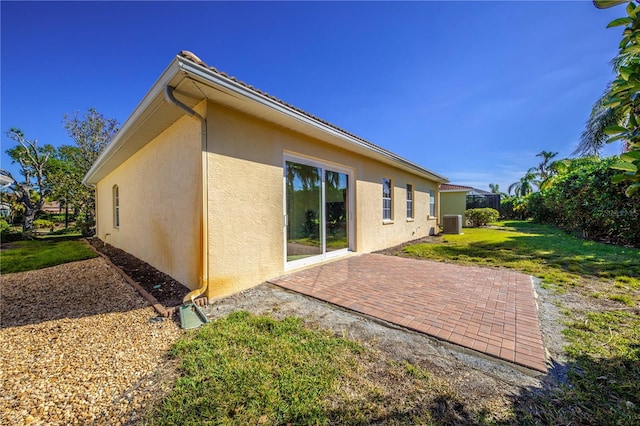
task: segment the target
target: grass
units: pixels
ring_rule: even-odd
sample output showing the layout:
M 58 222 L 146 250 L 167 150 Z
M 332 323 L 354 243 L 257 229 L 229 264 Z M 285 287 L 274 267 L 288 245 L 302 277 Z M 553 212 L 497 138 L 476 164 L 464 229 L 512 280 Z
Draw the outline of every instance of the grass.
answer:
M 623 280 L 628 288 L 640 289 L 640 250 L 611 245 L 575 238 L 553 227 L 526 222 L 511 221 L 499 223 L 500 228 L 465 228 L 463 235 L 446 235 L 441 244 L 419 244 L 403 248 L 406 254 L 417 257 L 464 264 L 475 264 L 506 267 L 516 269 L 543 279 L 545 283 L 561 288 L 578 284 L 586 278 L 593 278 L 606 281 L 612 279 Z
M 569 363 L 568 382 L 550 390 L 546 393 L 539 393 L 532 402 L 536 416 L 532 419 L 531 410 L 521 419 L 526 423 L 549 424 L 580 424 L 625 425 L 640 424 L 640 320 L 637 313 L 623 310 L 614 311 L 574 313 L 574 319 L 568 323 L 564 332 L 569 343 L 565 349 L 567 354 L 573 360 Z
M 432 378 L 426 371 L 417 365 L 395 362 L 354 342 L 325 332 L 305 327 L 301 319 L 291 317 L 281 320 L 240 311 L 208 324 L 189 334 L 174 345 L 170 354 L 179 359 L 181 376 L 177 381 L 171 394 L 151 413 L 148 423 L 153 425 L 204 424 L 368 424 L 384 419 L 393 419 L 398 424 L 428 424 L 433 422 L 430 406 L 436 400 L 455 400 L 455 395 L 441 382 Z
M 416 257 L 466 264 L 476 264 L 508 267 L 539 277 L 548 285 L 562 292 L 570 291 L 581 292 L 594 304 L 591 309 L 584 311 L 559 309 L 567 318 L 564 331 L 567 341 L 565 352 L 569 358 L 567 382 L 546 392 L 535 392 L 529 401 L 529 409 L 517 411 L 519 423 L 532 424 L 640 424 L 640 250 L 581 240 L 552 227 L 532 222 L 501 222 L 498 228 L 464 228 L 464 235 L 446 235 L 440 243 L 412 245 L 404 248 L 404 253 Z
M 570 309 L 554 300 L 565 321 L 567 379 L 540 389 L 525 389 L 508 413 L 489 412 L 479 401 L 472 408 L 460 404 L 448 384 L 438 380 L 418 365 L 391 361 L 382 354 L 322 331 L 306 329 L 300 319 L 290 318 L 280 321 L 239 311 L 189 334 L 174 346 L 171 354 L 179 360 L 181 375 L 172 392 L 149 417 L 149 424 L 497 424 L 640 424 L 640 251 L 577 239 L 551 227 L 524 222 L 503 222 L 498 229 L 465 229 L 465 235 L 448 235 L 438 243 L 407 246 L 403 250 L 409 256 L 450 262 L 507 267 L 537 276 L 560 292 L 582 293 L 589 307 L 581 311 Z M 456 410 L 453 414 L 434 410 L 433 406 Z M 551 372 L 550 383 L 563 372 Z
M 63 236 L 57 237 L 40 238 L 32 240 L 26 241 L 11 242 L 9 248 L 2 251 L 0 262 L 0 268 L 3 274 L 33 270 L 57 265 L 69 262 L 83 260 L 93 258 L 97 256 L 84 242 L 75 237 Z

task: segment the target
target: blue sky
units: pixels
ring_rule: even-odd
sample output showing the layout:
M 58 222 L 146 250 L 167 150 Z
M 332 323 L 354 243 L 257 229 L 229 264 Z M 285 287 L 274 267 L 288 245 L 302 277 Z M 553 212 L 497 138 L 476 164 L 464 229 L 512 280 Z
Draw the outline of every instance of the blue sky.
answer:
M 0 3 L 1 23 L 1 95 L 2 167 L 15 171 L 4 151 L 13 144 L 4 134 L 12 127 L 22 128 L 28 138 L 55 145 L 72 144 L 62 126 L 62 114 L 94 108 L 122 124 L 179 50 L 191 50 L 207 63 L 285 101 L 450 178 L 453 183 L 488 189 L 488 183 L 498 183 L 503 191 L 539 160 L 534 155 L 542 150 L 559 151 L 559 158 L 571 156 L 592 106 L 613 76 L 609 62 L 615 56 L 621 29 L 605 29 L 608 22 L 624 14 L 624 6 L 598 11 L 590 1 L 558 2 L 322 2 L 4 2 Z M 608 154 L 618 153 L 619 145 L 608 147 Z

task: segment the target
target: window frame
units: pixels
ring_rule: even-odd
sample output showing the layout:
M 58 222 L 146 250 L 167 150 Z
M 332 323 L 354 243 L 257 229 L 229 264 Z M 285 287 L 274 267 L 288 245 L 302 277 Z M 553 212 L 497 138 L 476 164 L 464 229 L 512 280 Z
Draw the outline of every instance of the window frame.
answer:
M 391 178 L 383 177 L 382 180 L 382 214 L 383 222 L 388 223 L 392 223 L 394 214 L 393 203 L 393 181 Z M 386 186 L 388 185 L 388 196 L 384 196 L 387 194 Z
M 436 217 L 436 205 L 435 194 L 435 190 L 429 190 L 429 198 L 430 196 L 429 203 L 429 216 L 432 217 Z
M 345 255 L 347 253 L 356 250 L 355 217 L 355 207 L 350 207 L 355 205 L 355 169 L 339 164 L 297 153 L 285 151 L 283 157 L 283 179 L 282 183 L 283 195 L 283 254 L 284 270 L 289 270 L 308 265 L 315 264 L 321 261 Z M 312 256 L 297 260 L 287 261 L 287 227 L 289 226 L 287 214 L 287 185 L 286 162 L 291 162 L 316 167 L 322 169 L 322 177 L 321 181 L 322 189 L 322 206 L 326 209 L 325 194 L 325 183 L 326 171 L 338 172 L 347 175 L 348 182 L 347 197 L 346 199 L 348 212 L 347 221 L 348 243 L 348 247 L 343 249 L 332 251 L 326 251 L 326 246 L 323 254 Z M 322 233 L 326 234 L 324 227 Z M 322 245 L 326 244 L 325 240 Z
M 414 200 L 414 191 L 413 184 L 407 182 L 406 187 L 406 212 L 407 220 L 411 221 L 415 219 Z
M 120 226 L 120 204 L 119 187 L 117 184 L 112 187 L 113 207 L 113 227 L 118 230 Z

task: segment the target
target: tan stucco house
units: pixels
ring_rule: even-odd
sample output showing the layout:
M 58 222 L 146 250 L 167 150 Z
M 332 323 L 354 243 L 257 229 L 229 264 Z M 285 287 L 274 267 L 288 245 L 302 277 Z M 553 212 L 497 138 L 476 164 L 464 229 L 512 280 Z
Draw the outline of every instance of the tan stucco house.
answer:
M 87 174 L 83 182 L 95 185 L 97 204 L 97 237 L 140 258 L 201 294 L 211 298 L 233 293 L 305 266 L 354 253 L 367 253 L 437 232 L 438 184 L 449 181 L 444 177 L 356 136 L 208 66 L 190 52 L 181 52 L 164 71 Z
M 466 207 L 466 198 L 468 193 L 474 189 L 472 187 L 452 184 L 441 184 L 439 190 L 440 199 L 439 220 L 441 224 L 443 216 L 450 215 L 461 215 L 464 225 L 466 222 L 465 213 Z
M 466 225 L 466 221 L 465 210 L 473 208 L 481 208 L 488 207 L 500 210 L 500 195 L 468 186 L 446 183 L 442 183 L 439 188 L 440 201 L 439 218 L 441 224 L 443 216 L 450 215 L 462 215 L 463 224 Z

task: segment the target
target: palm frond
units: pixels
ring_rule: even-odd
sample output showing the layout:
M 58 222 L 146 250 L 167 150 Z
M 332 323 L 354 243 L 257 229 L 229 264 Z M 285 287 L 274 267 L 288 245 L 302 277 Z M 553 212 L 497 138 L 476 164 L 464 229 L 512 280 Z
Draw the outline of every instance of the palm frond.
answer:
M 610 136 L 605 133 L 606 128 L 613 125 L 620 124 L 624 121 L 624 115 L 622 110 L 612 108 L 605 106 L 611 91 L 611 82 L 599 100 L 594 104 L 590 116 L 585 125 L 585 130 L 582 132 L 578 148 L 571 154 L 583 157 L 592 156 L 599 156 L 600 152 L 603 148 Z

